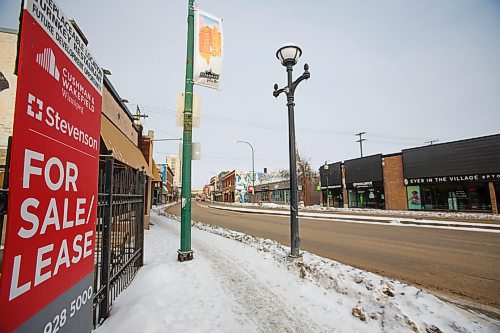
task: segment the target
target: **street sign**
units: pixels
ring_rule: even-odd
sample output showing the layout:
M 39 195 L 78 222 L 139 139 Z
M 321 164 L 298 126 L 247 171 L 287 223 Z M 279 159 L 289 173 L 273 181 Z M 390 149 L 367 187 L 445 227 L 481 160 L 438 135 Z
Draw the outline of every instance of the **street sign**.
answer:
M 7 230 L 0 286 L 0 332 L 90 332 L 92 323 L 92 302 L 97 196 L 100 125 L 102 102 L 102 71 L 87 49 L 85 43 L 54 1 L 27 0 L 23 9 L 20 37 L 17 90 L 13 132 Z

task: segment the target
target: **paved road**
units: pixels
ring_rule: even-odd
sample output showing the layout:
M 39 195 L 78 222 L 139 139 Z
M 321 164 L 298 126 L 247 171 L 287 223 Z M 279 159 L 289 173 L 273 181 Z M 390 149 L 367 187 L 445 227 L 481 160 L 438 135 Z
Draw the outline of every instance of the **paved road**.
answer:
M 491 315 L 500 318 L 500 234 L 479 232 L 376 225 L 336 222 L 327 220 L 300 218 L 301 249 L 359 268 L 400 280 L 431 290 L 441 296 L 455 300 L 472 307 L 478 307 L 484 311 L 492 311 Z M 284 244 L 290 244 L 289 227 L 289 217 L 225 211 L 215 209 L 193 202 L 192 209 L 192 220 L 243 232 L 254 236 L 272 239 Z M 180 204 L 170 208 L 168 212 L 176 215 L 180 215 Z

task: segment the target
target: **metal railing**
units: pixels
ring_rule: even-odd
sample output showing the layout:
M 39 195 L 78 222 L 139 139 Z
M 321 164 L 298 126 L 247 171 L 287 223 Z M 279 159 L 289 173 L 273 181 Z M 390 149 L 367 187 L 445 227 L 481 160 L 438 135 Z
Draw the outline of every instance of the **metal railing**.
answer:
M 12 136 L 9 136 L 8 141 L 7 147 L 5 164 L 0 166 L 0 170 L 3 174 L 3 181 L 0 185 L 0 273 L 1 275 L 1 270 L 3 258 L 3 240 L 5 236 L 3 232 L 5 224 L 5 219 L 7 214 L 8 196 L 9 181 L 10 165 L 10 156 Z
M 143 246 L 144 234 L 143 230 L 144 216 L 145 173 L 127 166 L 109 156 L 100 156 L 99 165 L 98 208 L 98 217 L 96 227 L 94 285 L 94 304 L 93 319 L 94 327 L 99 326 L 109 315 L 113 302 L 120 293 L 128 286 L 143 263 Z

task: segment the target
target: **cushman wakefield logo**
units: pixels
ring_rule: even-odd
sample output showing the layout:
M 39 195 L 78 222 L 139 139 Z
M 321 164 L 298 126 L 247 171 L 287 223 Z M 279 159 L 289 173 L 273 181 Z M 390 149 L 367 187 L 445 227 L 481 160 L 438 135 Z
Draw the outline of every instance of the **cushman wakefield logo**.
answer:
M 62 73 L 56 63 L 56 56 L 51 48 L 46 48 L 41 52 L 36 54 L 36 63 L 39 65 L 58 82 L 62 81 L 61 93 L 64 98 L 79 112 L 83 115 L 85 107 L 92 112 L 96 111 L 94 106 L 95 100 L 93 94 L 85 88 L 73 74 L 65 67 L 62 68 Z
M 59 81 L 60 77 L 60 73 L 58 68 L 56 65 L 56 60 L 55 55 L 52 49 L 50 48 L 45 48 L 42 52 L 37 54 L 36 57 L 36 62 L 46 71 L 58 81 Z

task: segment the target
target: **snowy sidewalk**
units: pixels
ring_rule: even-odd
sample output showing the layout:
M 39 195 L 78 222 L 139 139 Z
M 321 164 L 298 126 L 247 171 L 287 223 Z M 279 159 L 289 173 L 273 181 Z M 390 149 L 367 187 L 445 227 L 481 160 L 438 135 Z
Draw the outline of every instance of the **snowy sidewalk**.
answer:
M 195 252 L 193 261 L 180 263 L 176 260 L 179 243 L 180 222 L 152 213 L 153 226 L 145 235 L 145 264 L 130 285 L 118 298 L 114 304 L 111 315 L 95 332 L 322 332 L 498 332 L 500 327 L 498 322 L 487 321 L 446 303 L 416 288 L 369 273 L 305 252 L 303 264 L 291 264 L 285 259 L 289 249 L 273 241 L 256 238 L 240 233 L 196 223 L 192 230 L 192 247 Z

